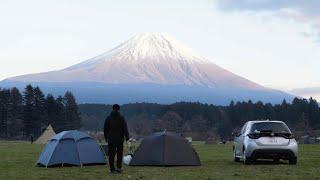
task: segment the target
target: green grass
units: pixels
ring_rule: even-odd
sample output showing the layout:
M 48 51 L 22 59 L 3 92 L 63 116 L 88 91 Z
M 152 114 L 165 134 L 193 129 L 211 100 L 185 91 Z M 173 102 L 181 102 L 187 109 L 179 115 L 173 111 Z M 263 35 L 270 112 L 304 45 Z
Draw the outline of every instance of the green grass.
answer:
M 72 167 L 46 168 L 36 167 L 35 164 L 41 152 L 43 146 L 37 145 L 33 145 L 23 142 L 6 142 L 2 141 L 0 144 L 0 179 L 89 179 L 176 179 L 320 179 L 320 145 L 299 145 L 299 157 L 297 165 L 260 163 L 253 165 L 246 166 L 241 163 L 236 163 L 232 161 L 231 152 L 231 145 L 206 145 L 198 142 L 193 145 L 199 154 L 202 163 L 202 167 L 132 167 L 124 166 L 124 173 L 120 175 L 111 175 L 107 173 L 107 166 Z

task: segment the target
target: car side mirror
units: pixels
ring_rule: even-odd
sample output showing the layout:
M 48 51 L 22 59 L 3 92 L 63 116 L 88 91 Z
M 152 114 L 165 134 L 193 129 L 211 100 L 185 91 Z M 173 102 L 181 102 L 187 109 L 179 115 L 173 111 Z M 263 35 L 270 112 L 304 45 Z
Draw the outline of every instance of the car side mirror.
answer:
M 232 136 L 235 137 L 239 137 L 240 135 L 240 133 L 234 132 L 232 132 Z

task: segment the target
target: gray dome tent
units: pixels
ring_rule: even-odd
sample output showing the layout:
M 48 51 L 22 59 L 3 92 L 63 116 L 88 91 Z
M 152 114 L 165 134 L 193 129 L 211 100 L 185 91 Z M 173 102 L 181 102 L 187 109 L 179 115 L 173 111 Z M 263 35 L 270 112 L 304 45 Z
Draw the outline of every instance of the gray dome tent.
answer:
M 39 166 L 43 166 L 47 167 L 61 165 L 74 165 L 79 166 L 91 164 L 106 164 L 105 160 L 104 155 L 99 146 L 91 137 L 84 133 L 74 130 L 70 131 L 64 131 L 54 136 L 47 144 L 41 154 L 37 163 Z
M 130 162 L 130 166 L 200 166 L 201 164 L 199 157 L 196 151 L 192 147 L 186 139 L 174 133 L 168 132 L 160 132 L 153 135 L 144 139 L 141 144 L 135 152 L 131 161 Z

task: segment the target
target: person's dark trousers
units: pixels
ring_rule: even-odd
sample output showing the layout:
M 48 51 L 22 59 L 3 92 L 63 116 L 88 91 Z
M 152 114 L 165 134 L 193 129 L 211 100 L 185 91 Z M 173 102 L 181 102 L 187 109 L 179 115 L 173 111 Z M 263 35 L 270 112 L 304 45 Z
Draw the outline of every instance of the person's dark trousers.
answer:
M 122 167 L 123 151 L 123 143 L 119 143 L 115 144 L 114 143 L 110 143 L 108 144 L 109 162 L 110 170 L 112 171 L 116 170 L 115 169 L 114 163 L 115 155 L 117 155 L 117 169 L 121 169 Z

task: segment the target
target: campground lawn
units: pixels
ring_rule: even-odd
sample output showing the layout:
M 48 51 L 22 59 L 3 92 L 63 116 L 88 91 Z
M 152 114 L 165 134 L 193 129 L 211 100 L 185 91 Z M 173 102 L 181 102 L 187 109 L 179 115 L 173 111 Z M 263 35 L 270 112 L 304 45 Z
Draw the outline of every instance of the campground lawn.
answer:
M 241 163 L 236 163 L 232 161 L 231 145 L 208 145 L 198 142 L 193 145 L 199 154 L 202 164 L 200 167 L 132 167 L 124 166 L 124 173 L 109 175 L 106 166 L 71 167 L 49 168 L 36 167 L 35 164 L 40 154 L 43 147 L 42 145 L 32 145 L 25 142 L 14 142 L 0 141 L 0 179 L 89 179 L 176 179 L 320 179 L 320 145 L 299 145 L 298 165 L 289 165 L 286 163 L 275 164 L 266 162 L 262 162 L 252 165 L 246 166 Z

